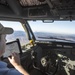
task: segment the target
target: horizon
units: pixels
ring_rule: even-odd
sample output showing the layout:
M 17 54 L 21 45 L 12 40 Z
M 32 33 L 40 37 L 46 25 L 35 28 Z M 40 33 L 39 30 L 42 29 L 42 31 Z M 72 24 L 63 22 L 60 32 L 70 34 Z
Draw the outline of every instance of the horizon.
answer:
M 33 32 L 42 32 L 40 31 L 45 32 L 55 33 L 62 34 L 75 34 L 75 21 L 69 22 L 71 21 L 63 21 L 65 22 L 61 21 L 55 21 L 52 23 L 43 23 L 43 22 L 39 20 L 40 21 L 35 22 L 37 21 L 28 21 Z M 3 26 L 7 27 L 11 27 L 15 30 L 13 31 L 17 30 L 21 30 L 24 31 L 24 30 L 20 22 L 12 21 L 0 21 L 1 24 L 2 22 Z

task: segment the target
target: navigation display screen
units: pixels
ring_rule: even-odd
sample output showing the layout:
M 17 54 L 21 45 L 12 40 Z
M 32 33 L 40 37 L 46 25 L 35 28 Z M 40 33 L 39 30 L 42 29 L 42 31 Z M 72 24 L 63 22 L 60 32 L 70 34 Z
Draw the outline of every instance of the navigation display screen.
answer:
M 3 57 L 7 57 L 11 55 L 13 52 L 20 53 L 21 53 L 21 48 L 18 41 L 14 41 L 6 44 L 5 53 L 4 52 Z

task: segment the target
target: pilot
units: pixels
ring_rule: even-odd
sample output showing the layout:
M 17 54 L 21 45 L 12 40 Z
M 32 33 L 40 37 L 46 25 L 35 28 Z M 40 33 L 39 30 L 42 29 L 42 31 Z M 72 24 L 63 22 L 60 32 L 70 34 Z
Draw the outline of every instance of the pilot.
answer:
M 21 66 L 19 55 L 16 53 L 12 53 L 11 57 L 12 58 L 8 57 L 9 62 L 15 67 L 13 68 L 9 68 L 7 67 L 7 63 L 4 62 L 0 60 L 0 75 L 29 75 L 25 69 Z M 11 28 L 4 27 L 1 23 L 0 26 L 0 58 L 2 56 L 5 51 L 5 44 L 6 40 L 5 37 L 6 39 L 6 34 L 10 34 L 13 33 L 13 29 Z

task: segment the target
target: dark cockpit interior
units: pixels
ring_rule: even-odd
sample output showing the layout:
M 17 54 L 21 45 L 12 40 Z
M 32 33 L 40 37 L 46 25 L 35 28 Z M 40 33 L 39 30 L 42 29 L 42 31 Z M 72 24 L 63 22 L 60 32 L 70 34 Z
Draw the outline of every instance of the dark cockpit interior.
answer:
M 71 21 L 75 19 L 75 1 L 73 0 L 0 0 L 0 11 L 1 9 L 0 13 L 0 17 L 3 18 L 10 18 L 14 19 L 12 18 L 19 19 L 34 19 L 32 20 L 39 19 L 43 19 L 58 20 L 70 20 Z
M 75 42 L 67 39 L 65 39 L 54 37 L 42 37 L 44 36 L 38 37 L 46 40 L 43 40 L 36 40 L 36 38 L 32 30 L 29 25 L 28 21 L 33 20 L 31 21 L 42 20 L 44 22 L 48 22 L 48 21 L 52 23 L 55 21 L 71 21 L 71 22 L 75 20 L 75 0 L 0 0 L 0 20 L 13 21 L 18 21 L 22 23 L 26 30 L 28 37 L 29 40 L 33 40 L 32 41 L 30 45 L 31 46 L 29 50 L 28 48 L 27 51 L 23 53 L 20 54 L 20 58 L 21 58 L 22 65 L 30 74 L 31 75 L 75 75 Z M 4 61 L 5 61 L 9 64 L 8 67 L 12 67 L 6 59 L 5 57 Z M 57 41 L 52 41 L 53 39 Z M 73 38 L 75 38 L 74 36 Z M 45 39 L 49 39 L 47 40 Z M 62 40 L 64 41 L 61 41 Z

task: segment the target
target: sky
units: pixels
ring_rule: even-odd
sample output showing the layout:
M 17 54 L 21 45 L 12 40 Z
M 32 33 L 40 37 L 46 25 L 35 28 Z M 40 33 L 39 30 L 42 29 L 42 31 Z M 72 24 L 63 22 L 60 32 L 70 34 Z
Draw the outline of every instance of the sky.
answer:
M 75 34 L 75 21 L 69 22 L 71 21 L 63 21 L 65 22 L 59 21 L 55 21 L 52 23 L 44 23 L 41 21 L 28 21 L 33 31 L 36 32 L 34 31 L 41 32 L 48 32 L 57 33 L 70 34 Z M 22 27 L 20 22 L 15 22 L 9 21 L 11 22 L 5 21 L 0 21 L 1 24 L 2 22 L 3 26 L 7 27 L 11 27 L 15 30 L 22 30 L 23 32 L 23 27 Z
M 71 21 L 55 21 L 52 23 L 42 23 L 41 21 L 37 22 L 34 22 L 34 24 L 32 21 L 28 23 L 33 25 L 31 25 L 31 26 L 34 31 L 37 31 L 35 30 L 39 31 L 43 31 L 48 32 L 57 33 L 70 34 L 75 34 L 75 21 L 69 22 Z M 37 27 L 36 28 L 36 26 L 37 26 Z
M 14 29 L 15 30 L 22 30 L 23 32 L 23 28 L 20 22 L 10 21 L 0 21 L 1 24 L 6 27 L 10 27 Z

